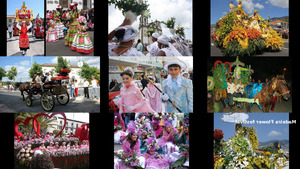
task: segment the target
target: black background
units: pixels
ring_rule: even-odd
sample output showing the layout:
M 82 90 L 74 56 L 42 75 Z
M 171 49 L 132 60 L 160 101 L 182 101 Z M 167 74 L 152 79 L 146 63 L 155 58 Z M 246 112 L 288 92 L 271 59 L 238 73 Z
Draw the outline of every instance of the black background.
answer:
M 213 131 L 213 114 L 206 113 L 206 79 L 208 67 L 208 59 L 210 55 L 210 0 L 199 1 L 193 0 L 193 29 L 194 89 L 194 111 L 190 116 L 190 168 L 201 168 L 208 169 L 213 168 L 213 143 L 212 139 Z M 90 168 L 113 168 L 113 152 L 114 148 L 113 131 L 113 114 L 108 113 L 108 55 L 107 51 L 108 15 L 108 10 L 107 1 L 103 0 L 94 0 L 95 14 L 95 39 L 94 44 L 95 52 L 95 56 L 101 56 L 101 63 L 100 67 L 101 71 L 101 108 L 100 106 L 101 113 L 90 113 Z M 14 160 L 14 131 L 13 127 L 14 121 L 14 117 L 12 113 L 0 113 L 0 122 L 1 129 L 0 142 L 1 151 L 0 166 L 8 166 L 4 168 L 13 168 Z M 299 71 L 297 71 L 297 58 L 299 54 L 297 48 L 299 44 L 298 40 L 299 36 L 296 23 L 298 23 L 295 1 L 290 1 L 289 16 L 290 33 L 289 48 L 289 60 L 292 64 L 293 74 L 293 81 L 297 80 Z M 6 1 L 0 1 L 0 56 L 6 56 Z M 297 150 L 299 146 L 297 125 L 289 125 L 290 137 L 290 168 L 296 168 L 297 164 Z M 297 119 L 299 109 L 297 105 L 299 100 L 297 98 L 299 93 L 297 87 L 298 82 L 294 82 L 293 95 L 293 113 L 290 114 L 290 120 Z M 264 61 L 265 58 L 272 62 L 272 58 L 254 57 L 252 59 Z

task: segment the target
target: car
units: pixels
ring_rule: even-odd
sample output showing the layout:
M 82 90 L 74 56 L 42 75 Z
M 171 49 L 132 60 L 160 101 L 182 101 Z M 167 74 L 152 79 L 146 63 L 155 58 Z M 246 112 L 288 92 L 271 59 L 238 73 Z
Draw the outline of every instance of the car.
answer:
M 117 112 L 119 112 L 119 108 L 118 107 L 113 101 L 115 99 L 120 99 L 120 90 L 123 84 L 124 83 L 118 83 L 118 84 L 113 87 L 113 88 L 109 90 L 109 112 L 119 113 Z M 136 87 L 140 88 L 141 93 L 143 89 L 142 86 L 141 81 L 139 80 L 133 80 L 133 82 L 138 86 Z

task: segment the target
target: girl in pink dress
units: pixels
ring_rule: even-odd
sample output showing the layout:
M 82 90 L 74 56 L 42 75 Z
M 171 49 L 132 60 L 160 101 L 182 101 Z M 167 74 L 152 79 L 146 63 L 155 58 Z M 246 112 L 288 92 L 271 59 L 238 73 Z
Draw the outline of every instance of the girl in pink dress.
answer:
M 53 148 L 57 150 L 61 147 L 59 147 L 59 143 L 57 142 L 55 142 L 55 147 Z
M 51 142 L 50 143 L 49 147 L 48 145 L 47 148 L 48 150 L 52 150 L 54 148 L 53 144 L 55 143 Z
M 172 125 L 172 120 L 168 118 L 170 117 L 167 115 L 166 115 L 163 122 L 164 126 L 163 135 L 162 137 L 158 139 L 158 143 L 161 148 L 162 146 L 162 150 L 163 148 L 164 153 L 169 155 L 171 153 L 177 150 L 178 148 L 175 144 L 175 140 L 174 135 L 175 133 L 179 133 L 177 129 Z
M 162 137 L 163 135 L 163 128 L 160 124 L 161 118 L 157 118 L 154 116 L 152 116 L 152 121 L 149 123 L 151 123 L 155 134 L 155 138 L 157 139 Z
M 144 154 L 145 160 L 145 169 L 168 169 L 170 168 L 169 164 L 168 157 L 164 157 L 158 154 L 158 153 L 154 151 L 160 148 L 159 147 L 156 142 L 155 138 L 151 138 L 151 137 L 146 140 L 147 142 L 147 153 Z
M 140 90 L 135 84 L 133 81 L 134 73 L 131 67 L 126 67 L 122 73 L 121 74 L 121 75 L 123 79 L 123 85 L 120 90 L 120 94 L 121 98 L 118 100 L 114 100 L 115 104 L 118 105 L 119 109 L 119 113 L 133 113 L 140 112 L 147 113 L 151 113 L 155 112 L 150 106 L 148 101 L 142 94 Z
M 141 133 L 139 128 L 136 128 L 136 125 L 134 121 L 130 121 L 127 127 L 128 134 L 124 142 L 123 141 L 122 149 L 118 151 L 122 151 L 125 153 L 129 153 L 133 151 L 135 151 L 138 157 L 137 157 L 139 161 L 139 165 L 144 168 L 145 164 L 145 158 L 141 155 L 140 148 L 140 144 L 139 136 Z M 123 162 L 121 158 L 115 157 L 114 162 L 114 168 L 117 169 L 127 169 L 127 167 L 131 169 L 132 168 L 134 167 L 130 166 L 126 166 Z
M 121 116 L 121 114 L 120 114 L 115 118 L 114 123 L 114 143 L 120 144 L 124 142 L 122 141 L 124 141 L 127 134 L 126 131 L 125 125 L 123 120 Z M 121 127 L 123 128 L 120 128 Z
M 155 112 L 162 112 L 162 111 L 161 94 L 157 88 L 156 90 L 156 88 L 152 83 L 148 83 L 146 88 L 144 88 L 144 92 L 143 90 L 146 99 L 148 99 L 151 107 Z M 161 91 L 161 87 L 160 84 L 156 83 L 155 82 L 156 78 L 154 76 L 150 76 L 148 77 Z

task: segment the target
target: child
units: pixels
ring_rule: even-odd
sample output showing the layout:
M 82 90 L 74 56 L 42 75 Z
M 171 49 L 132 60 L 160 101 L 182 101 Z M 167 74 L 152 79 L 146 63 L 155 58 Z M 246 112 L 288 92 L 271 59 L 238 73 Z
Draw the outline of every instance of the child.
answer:
M 87 22 L 85 17 L 84 16 L 80 16 L 78 20 L 79 25 L 77 33 L 76 33 L 72 43 L 71 49 L 76 51 L 80 53 L 84 53 L 87 54 L 93 52 L 94 48 L 93 49 L 93 44 L 90 39 L 87 31 L 86 30 L 86 26 L 85 28 L 86 22 Z
M 58 39 L 56 29 L 54 28 L 55 24 L 56 23 L 52 20 L 49 21 L 49 26 L 50 26 L 47 31 L 46 36 L 46 41 L 49 42 L 56 42 L 60 39 Z
M 159 147 L 156 142 L 155 139 L 150 137 L 150 138 L 146 140 L 147 142 L 147 153 L 144 154 L 145 160 L 146 158 L 145 165 L 145 169 L 157 168 L 164 169 L 168 169 L 170 168 L 168 159 L 165 155 L 165 157 L 163 157 L 156 152 L 154 151 L 159 148 Z
M 50 143 L 49 147 L 48 145 L 47 148 L 48 150 L 52 150 L 54 148 L 53 144 L 55 143 L 51 142 Z
M 167 61 L 166 66 L 165 64 L 164 69 L 168 71 L 169 75 L 168 75 L 167 79 L 164 80 L 162 86 L 163 91 L 162 100 L 167 102 L 166 108 L 166 112 L 175 113 L 179 111 L 168 101 L 170 99 L 179 109 L 183 113 L 192 113 L 193 111 L 193 87 L 191 83 L 185 78 L 180 75 L 181 71 L 182 70 L 187 68 L 187 64 L 184 62 L 178 59 L 175 60 Z
M 59 143 L 57 142 L 55 142 L 55 147 L 53 148 L 57 150 L 61 147 L 59 147 Z

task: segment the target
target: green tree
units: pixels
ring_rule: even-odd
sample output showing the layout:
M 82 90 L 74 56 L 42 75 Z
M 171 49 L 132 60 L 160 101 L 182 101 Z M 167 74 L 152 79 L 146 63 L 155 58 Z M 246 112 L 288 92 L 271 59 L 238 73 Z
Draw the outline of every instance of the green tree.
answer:
M 62 56 L 58 56 L 57 59 L 57 65 L 55 66 L 55 70 L 57 73 L 61 73 L 61 69 L 63 68 L 70 69 L 70 67 L 67 60 L 65 58 L 64 60 Z
M 41 65 L 35 62 L 34 63 L 30 69 L 29 70 L 29 74 L 30 78 L 33 78 L 34 74 L 34 73 L 41 72 L 39 73 L 43 74 L 42 67 Z
M 10 70 L 8 70 L 7 75 L 8 79 L 11 80 L 15 80 L 15 76 L 17 76 L 17 68 L 13 66 L 12 66 Z
M 41 134 L 46 132 L 47 130 L 47 128 L 54 127 L 54 126 L 58 124 L 56 124 L 52 123 L 56 121 L 57 120 L 53 118 L 49 119 L 50 118 L 43 116 L 41 116 L 36 119 L 39 121 L 40 127 L 40 132 Z M 28 125 L 24 125 L 23 123 L 20 123 L 19 126 L 22 132 L 26 133 L 26 132 L 30 133 L 34 133 L 33 124 L 33 120 L 31 120 Z M 17 119 L 25 121 L 26 118 L 30 117 L 34 117 L 37 113 L 16 113 L 14 116 L 16 121 Z
M 0 81 L 2 81 L 2 78 L 6 76 L 6 72 L 1 66 L 0 69 Z
M 80 72 L 79 70 L 79 74 L 82 78 L 86 78 L 89 82 L 90 80 L 91 82 L 92 76 L 96 76 L 95 77 L 99 82 L 100 80 L 100 69 L 99 69 L 95 67 L 90 67 L 87 63 L 83 62 L 83 67 L 82 65 Z M 99 79 L 96 78 L 99 77 Z M 98 74 L 99 72 L 99 76 Z

